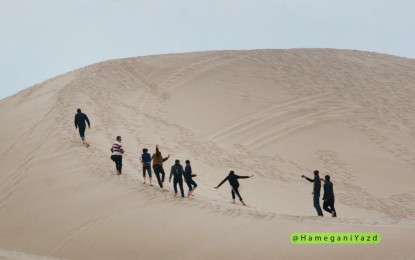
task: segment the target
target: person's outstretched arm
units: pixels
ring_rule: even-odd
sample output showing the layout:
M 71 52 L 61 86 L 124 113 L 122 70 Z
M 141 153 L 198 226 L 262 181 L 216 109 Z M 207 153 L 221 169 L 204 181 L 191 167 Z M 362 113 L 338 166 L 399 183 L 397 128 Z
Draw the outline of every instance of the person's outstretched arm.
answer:
M 77 130 L 77 123 L 76 116 L 75 114 L 74 125 L 75 123 L 75 127 Z
M 228 178 L 227 176 L 219 185 L 215 187 L 216 189 L 220 187 Z
M 234 176 L 238 179 L 242 179 L 249 178 L 253 177 L 253 175 L 249 176 L 240 176 L 236 175 Z
M 314 179 L 311 179 L 307 177 L 304 175 L 301 176 L 301 177 L 306 179 L 307 180 L 311 182 L 314 182 Z
M 161 160 L 164 162 L 169 159 L 170 155 L 169 153 L 169 155 Z

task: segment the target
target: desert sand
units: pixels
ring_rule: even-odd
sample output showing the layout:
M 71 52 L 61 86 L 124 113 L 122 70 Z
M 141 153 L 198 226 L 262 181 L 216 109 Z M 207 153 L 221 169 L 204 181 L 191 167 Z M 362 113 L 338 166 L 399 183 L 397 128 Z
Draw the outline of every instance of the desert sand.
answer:
M 0 101 L 0 258 L 9 259 L 296 259 L 415 259 L 415 60 L 370 52 L 324 49 L 295 49 L 289 50 L 218 51 L 139 57 L 107 61 L 82 68 L 48 80 Z M 157 143 L 164 156 L 172 155 L 163 166 L 168 173 L 175 159 L 190 160 L 198 185 L 193 199 L 173 197 L 172 185 L 167 183 L 165 190 L 143 184 L 139 158 L 142 148 L 146 147 L 153 153 Z M 289 240 L 292 232 L 379 232 L 383 239 L 378 245 L 294 245 Z M 329 174 L 334 185 L 338 218 L 331 218 L 326 211 L 324 219 L 317 217 L 312 202 L 312 184 L 299 177 L 303 174 L 310 177 L 316 168 L 322 176 Z M 248 206 L 231 203 L 230 185 L 226 183 L 217 190 L 213 189 L 231 170 L 240 175 L 254 175 L 252 179 L 241 180 L 240 192 Z M 78 107 L 90 117 L 92 127 L 85 132 L 91 147 L 84 147 L 74 126 L 73 119 Z M 115 167 L 110 158 L 110 147 L 117 135 L 122 135 L 124 148 L 123 175 L 116 176 Z

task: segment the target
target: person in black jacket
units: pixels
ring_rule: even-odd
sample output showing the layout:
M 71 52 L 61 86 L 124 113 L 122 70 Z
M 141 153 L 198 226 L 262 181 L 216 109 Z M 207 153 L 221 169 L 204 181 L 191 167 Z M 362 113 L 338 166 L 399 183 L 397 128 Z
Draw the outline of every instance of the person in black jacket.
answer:
M 323 202 L 323 209 L 328 212 L 332 214 L 332 217 L 337 217 L 337 215 L 334 207 L 334 203 L 335 199 L 334 196 L 333 185 L 331 181 L 330 180 L 330 176 L 326 174 L 325 179 L 321 179 L 324 183 L 323 189 L 324 187 Z
M 171 167 L 170 177 L 169 178 L 169 182 L 171 182 L 171 180 L 172 176 L 173 176 L 175 196 L 177 196 L 177 185 L 178 183 L 180 188 L 182 199 L 184 196 L 183 183 L 183 179 L 182 177 L 184 174 L 183 166 L 181 165 L 179 160 L 175 160 L 175 164 Z
M 74 120 L 75 128 L 79 129 L 79 133 L 84 145 L 85 144 L 88 148 L 89 145 L 85 138 L 85 132 L 86 126 L 85 122 L 87 122 L 88 126 L 89 129 L 90 127 L 90 122 L 86 114 L 85 114 L 80 111 L 82 110 L 78 108 L 77 111 L 77 113 Z
M 226 181 L 229 181 L 229 183 L 232 188 L 231 194 L 232 194 L 233 203 L 235 203 L 235 194 L 236 194 L 241 202 L 244 206 L 246 205 L 243 200 L 241 196 L 238 191 L 239 185 L 238 179 L 250 178 L 254 176 L 253 175 L 249 176 L 239 176 L 234 173 L 234 171 L 230 171 L 229 175 L 217 186 L 214 188 L 217 189 Z
M 197 185 L 197 183 L 192 179 L 197 175 L 193 174 L 192 173 L 192 169 L 189 160 L 186 160 L 185 172 L 184 173 L 185 181 L 189 189 L 188 193 L 188 197 L 190 197 L 195 189 L 196 189 Z
M 145 184 L 146 182 L 146 171 L 147 171 L 149 176 L 149 180 L 150 186 L 154 186 L 152 184 L 152 177 L 151 164 L 152 158 L 150 154 L 149 155 L 148 150 L 149 149 L 145 148 L 141 151 L 143 151 L 142 156 L 141 154 L 140 160 L 142 164 L 142 169 L 144 182 L 142 183 Z
M 311 179 L 303 175 L 300 177 L 304 178 L 309 181 L 314 183 L 313 188 L 313 193 L 312 191 L 313 196 L 313 200 L 314 206 L 318 214 L 318 216 L 323 216 L 323 215 L 319 202 L 321 185 L 321 181 L 319 177 L 319 172 L 320 171 L 316 170 L 314 172 L 314 179 Z

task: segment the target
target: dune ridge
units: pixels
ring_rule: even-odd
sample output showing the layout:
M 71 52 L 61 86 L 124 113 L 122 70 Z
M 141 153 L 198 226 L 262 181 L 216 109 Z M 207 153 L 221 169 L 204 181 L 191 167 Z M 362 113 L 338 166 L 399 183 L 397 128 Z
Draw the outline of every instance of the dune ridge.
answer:
M 415 234 L 415 131 L 415 60 L 387 55 L 358 51 L 323 49 L 296 49 L 288 50 L 217 51 L 140 57 L 101 62 L 53 78 L 0 101 L 0 122 L 3 127 L 0 152 L 0 217 L 4 220 L 0 226 L 0 252 L 20 252 L 34 258 L 41 256 L 61 259 L 218 258 L 318 258 L 330 253 L 341 259 L 350 257 L 405 258 L 415 257 L 411 249 Z M 174 199 L 171 185 L 161 192 L 153 179 L 154 187 L 143 185 L 138 155 L 145 146 L 153 153 L 157 142 L 164 156 L 171 155 L 164 167 L 167 173 L 176 158 L 191 161 L 198 185 L 194 199 Z M 383 244 L 372 247 L 355 247 L 335 245 L 326 248 L 293 246 L 288 239 L 291 232 L 380 232 Z M 338 218 L 317 218 L 312 204 L 311 185 L 299 177 L 303 174 L 310 176 L 314 169 L 320 169 L 322 176 L 330 174 L 334 183 Z M 230 191 L 226 183 L 217 191 L 213 189 L 232 169 L 241 175 L 256 175 L 251 179 L 241 181 L 241 194 L 249 206 L 230 205 Z M 92 147 L 83 147 L 73 124 L 73 117 L 78 106 L 88 115 L 93 126 L 85 134 Z M 116 176 L 109 149 L 116 135 L 122 135 L 125 151 L 122 176 Z

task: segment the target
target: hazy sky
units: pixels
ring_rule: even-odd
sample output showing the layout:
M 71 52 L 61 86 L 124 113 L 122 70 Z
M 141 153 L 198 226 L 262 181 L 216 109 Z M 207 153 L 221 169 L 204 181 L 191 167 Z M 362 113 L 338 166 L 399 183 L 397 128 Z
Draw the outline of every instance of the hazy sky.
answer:
M 0 99 L 23 89 L 63 73 L 94 63 L 110 59 L 157 54 L 212 50 L 248 49 L 330 48 L 366 50 L 391 54 L 415 59 L 415 0 L 205 0 L 0 0 Z

